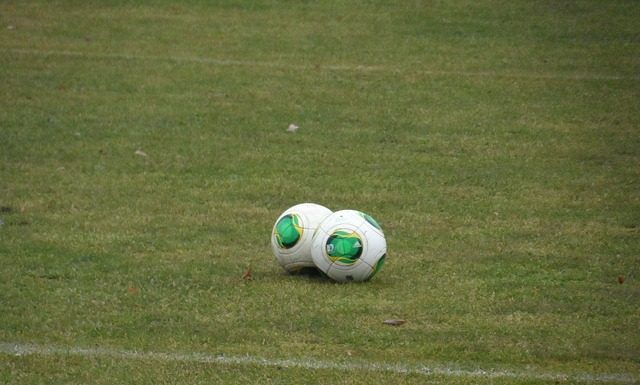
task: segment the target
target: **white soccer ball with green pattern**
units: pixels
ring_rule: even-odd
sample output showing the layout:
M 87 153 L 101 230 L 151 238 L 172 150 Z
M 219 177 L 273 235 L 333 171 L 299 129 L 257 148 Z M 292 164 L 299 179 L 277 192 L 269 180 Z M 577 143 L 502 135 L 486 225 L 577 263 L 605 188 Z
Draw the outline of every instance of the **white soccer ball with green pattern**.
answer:
M 291 273 L 298 272 L 304 268 L 315 267 L 311 254 L 311 247 L 313 234 L 324 219 L 332 213 L 331 210 L 321 205 L 313 203 L 302 203 L 289 208 L 280 215 L 276 221 L 273 227 L 271 239 L 272 251 L 278 262 L 285 270 Z
M 340 282 L 357 281 L 365 281 L 370 279 L 381 270 L 386 258 L 387 249 L 385 236 L 378 222 L 367 214 L 354 210 L 341 210 L 333 213 L 324 220 L 314 235 L 311 249 L 313 261 L 317 268 L 333 279 Z

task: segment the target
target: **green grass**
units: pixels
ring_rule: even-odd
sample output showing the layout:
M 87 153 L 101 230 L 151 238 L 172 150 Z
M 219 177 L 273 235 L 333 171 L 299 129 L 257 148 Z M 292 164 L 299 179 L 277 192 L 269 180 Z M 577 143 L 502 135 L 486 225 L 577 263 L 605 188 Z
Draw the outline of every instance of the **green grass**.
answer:
M 632 1 L 568 1 L 332 2 L 243 1 L 174 3 L 160 0 L 147 2 L 5 1 L 0 11 L 0 342 L 161 352 L 220 354 L 285 359 L 442 366 L 454 368 L 577 375 L 627 374 L 636 383 L 640 378 L 640 51 L 639 4 Z M 551 383 L 563 380 L 525 377 L 500 378 L 197 363 L 56 355 L 14 356 L 0 352 L 0 383 L 301 383 L 511 383 Z M 390 253 L 382 273 L 366 284 L 335 284 L 319 277 L 289 276 L 274 262 L 268 241 L 273 222 L 288 206 L 313 201 L 333 209 L 354 208 L 371 213 L 384 228 Z M 381 323 L 388 318 L 406 318 L 407 324 L 392 328 Z M 241 280 L 247 265 L 253 267 L 253 282 Z M 285 130 L 294 121 L 301 127 L 295 134 Z

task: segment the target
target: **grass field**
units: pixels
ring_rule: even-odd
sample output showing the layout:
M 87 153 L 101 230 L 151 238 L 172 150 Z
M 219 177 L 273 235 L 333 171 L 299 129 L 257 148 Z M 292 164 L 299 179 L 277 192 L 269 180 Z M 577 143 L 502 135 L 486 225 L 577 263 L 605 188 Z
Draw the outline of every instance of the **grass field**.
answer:
M 0 384 L 70 383 L 405 384 L 438 383 L 475 384 L 640 383 L 640 3 L 633 1 L 271 1 L 103 1 L 9 1 L 0 5 Z M 272 257 L 268 238 L 274 221 L 289 205 L 314 201 L 333 209 L 356 208 L 372 214 L 384 227 L 389 251 L 385 268 L 365 284 L 337 284 L 317 276 L 288 276 Z M 396 328 L 382 324 L 389 317 L 408 320 Z M 301 126 L 295 134 L 286 131 L 290 122 Z M 254 280 L 241 279 L 250 265 Z

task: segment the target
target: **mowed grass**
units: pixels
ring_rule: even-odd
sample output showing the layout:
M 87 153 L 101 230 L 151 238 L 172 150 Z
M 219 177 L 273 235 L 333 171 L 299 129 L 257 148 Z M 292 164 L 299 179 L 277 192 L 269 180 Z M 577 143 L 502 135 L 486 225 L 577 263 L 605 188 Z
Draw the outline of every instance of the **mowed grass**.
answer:
M 547 374 L 568 375 L 568 383 L 603 377 L 636 382 L 640 379 L 640 49 L 639 4 L 627 1 L 533 2 L 270 2 L 266 1 L 188 2 L 8 2 L 0 7 L 0 342 L 155 352 L 196 353 L 360 365 L 369 363 L 493 370 L 520 373 L 514 377 L 431 375 L 382 371 L 315 369 L 56 355 L 14 356 L 0 352 L 0 383 L 426 383 L 541 383 L 563 381 Z M 389 252 L 385 267 L 370 283 L 336 284 L 318 276 L 287 276 L 271 255 L 269 236 L 274 221 L 289 205 L 314 201 L 333 209 L 356 208 L 374 215 L 386 233 Z M 389 318 L 404 318 L 408 323 L 394 328 L 382 323 Z M 253 270 L 253 281 L 241 279 L 248 266 Z M 290 122 L 301 126 L 295 134 L 285 131 Z

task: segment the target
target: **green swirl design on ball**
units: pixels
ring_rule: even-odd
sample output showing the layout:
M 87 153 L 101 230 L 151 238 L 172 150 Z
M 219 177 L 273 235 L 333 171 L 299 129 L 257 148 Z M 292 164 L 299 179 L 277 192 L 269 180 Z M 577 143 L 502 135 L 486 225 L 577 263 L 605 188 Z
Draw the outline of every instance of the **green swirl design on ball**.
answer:
M 380 225 L 379 224 L 374 218 L 367 214 L 363 212 L 359 212 L 360 215 L 369 223 L 374 227 L 379 230 L 382 230 Z
M 363 245 L 361 239 L 355 232 L 346 230 L 337 230 L 327 239 L 326 246 L 326 251 L 331 261 L 345 265 L 350 265 L 355 263 L 361 256 L 363 249 Z
M 289 214 L 282 217 L 276 224 L 274 233 L 276 241 L 281 248 L 289 249 L 296 245 L 302 236 L 304 230 L 300 223 L 301 222 L 299 216 L 295 214 Z
M 385 262 L 386 256 L 386 254 L 384 254 L 378 261 L 373 269 L 372 274 L 367 278 L 369 279 L 373 278 L 382 268 Z

